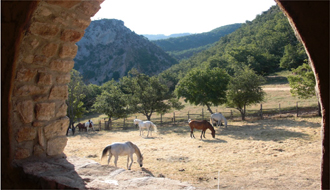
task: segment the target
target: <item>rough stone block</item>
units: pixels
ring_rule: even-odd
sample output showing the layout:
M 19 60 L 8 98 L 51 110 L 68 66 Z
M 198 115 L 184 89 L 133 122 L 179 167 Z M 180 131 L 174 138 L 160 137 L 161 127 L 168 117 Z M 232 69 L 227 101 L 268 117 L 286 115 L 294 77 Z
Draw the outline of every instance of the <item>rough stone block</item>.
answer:
M 74 66 L 74 61 L 71 61 L 58 59 L 53 61 L 50 64 L 50 68 L 55 71 L 61 72 L 65 72 L 66 73 L 71 71 Z
M 59 86 L 55 86 L 51 89 L 50 93 L 49 98 L 51 100 L 59 99 L 57 100 L 63 100 L 67 99 L 68 95 L 68 86 L 66 85 L 57 85 Z
M 63 137 L 58 137 L 51 139 L 47 142 L 47 155 L 51 156 L 56 155 L 62 154 L 67 143 L 67 139 L 68 140 L 66 136 L 61 136 Z
M 65 117 L 48 124 L 45 128 L 44 126 L 44 134 L 46 139 L 50 139 L 57 136 L 65 136 L 66 134 L 67 129 L 69 125 L 69 118 Z
M 56 82 L 59 84 L 66 84 L 70 82 L 70 79 L 71 77 L 69 72 L 68 74 L 59 76 L 56 77 Z
M 38 128 L 38 141 L 39 145 L 43 148 L 46 148 L 46 142 L 45 137 L 43 132 L 43 128 L 39 127 L 41 128 Z
M 90 24 L 91 20 L 90 18 L 88 19 L 82 19 L 78 18 L 74 20 L 73 25 L 80 28 L 81 29 L 85 30 Z
M 23 127 L 25 128 L 21 128 L 18 132 L 16 138 L 17 141 L 20 142 L 25 141 L 32 140 L 36 138 L 36 134 L 37 134 L 36 128 L 32 127 Z
M 52 83 L 52 75 L 48 73 L 39 73 L 38 84 L 39 85 L 51 85 Z
M 46 45 L 45 45 L 42 50 L 43 54 L 47 57 L 51 57 L 55 55 L 57 51 L 58 47 L 58 44 L 50 43 Z
M 33 63 L 37 65 L 46 65 L 48 62 L 47 58 L 45 57 L 47 56 L 41 55 L 36 55 L 34 58 Z
M 70 1 L 64 0 L 56 0 L 58 1 L 52 0 L 47 0 L 46 2 L 53 5 L 61 6 L 61 7 L 69 9 L 78 4 L 82 1 L 80 0 L 74 0 Z
M 64 101 L 63 105 L 62 103 L 58 109 L 57 114 L 56 112 L 56 117 L 63 117 L 67 115 L 67 105 Z
M 35 145 L 33 149 L 33 154 L 36 156 L 40 156 L 38 157 L 42 156 L 45 156 L 45 149 L 39 145 Z
M 30 81 L 36 76 L 37 72 L 37 70 L 36 69 L 32 69 L 22 68 L 17 72 L 16 76 L 16 80 L 19 82 L 26 82 Z
M 14 95 L 17 96 L 26 96 L 31 95 L 44 94 L 48 92 L 49 88 L 50 87 L 40 87 L 33 85 L 26 85 L 18 87 L 17 87 L 15 91 L 14 89 Z
M 71 58 L 73 59 L 76 55 L 78 50 L 78 46 L 76 44 L 72 43 L 65 43 L 60 49 L 59 53 L 59 57 L 62 58 Z
M 67 42 L 77 42 L 83 37 L 84 33 L 84 32 L 77 31 L 75 30 L 68 29 L 63 31 L 61 36 L 61 40 Z
M 58 33 L 60 29 L 55 25 L 49 24 L 47 23 L 33 22 L 30 27 L 30 32 L 33 34 L 41 36 L 45 38 L 50 39 L 56 36 Z
M 55 116 L 55 103 L 38 103 L 38 105 L 37 103 L 35 107 L 36 115 L 36 119 L 39 120 L 49 120 Z
M 31 123 L 33 121 L 34 111 L 33 113 L 34 108 L 34 104 L 32 100 L 26 100 L 28 101 L 23 101 L 18 103 L 17 106 L 17 110 L 22 119 L 23 122 L 26 123 Z
M 101 8 L 99 2 L 95 1 L 94 2 L 90 1 L 83 1 L 78 7 L 79 11 L 80 10 L 86 15 L 90 17 L 93 17 L 99 10 Z
M 18 148 L 15 153 L 15 159 L 19 159 L 18 160 L 26 158 L 31 156 L 31 151 L 29 149 L 23 148 Z

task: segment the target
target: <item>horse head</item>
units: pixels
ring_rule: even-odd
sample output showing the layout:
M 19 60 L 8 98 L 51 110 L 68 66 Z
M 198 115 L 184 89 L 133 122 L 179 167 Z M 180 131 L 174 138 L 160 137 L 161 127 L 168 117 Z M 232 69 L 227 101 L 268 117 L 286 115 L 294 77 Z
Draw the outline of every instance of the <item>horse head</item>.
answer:
M 137 162 L 138 162 L 141 168 L 143 165 L 143 155 L 140 156 L 142 157 L 138 158 Z

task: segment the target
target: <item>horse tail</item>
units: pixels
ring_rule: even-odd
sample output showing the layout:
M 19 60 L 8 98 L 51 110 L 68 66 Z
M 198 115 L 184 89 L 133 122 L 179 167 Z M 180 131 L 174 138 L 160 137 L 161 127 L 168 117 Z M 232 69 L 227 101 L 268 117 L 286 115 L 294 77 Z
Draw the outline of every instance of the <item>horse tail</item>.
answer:
M 157 127 L 153 122 L 152 124 L 153 128 L 156 133 L 157 133 Z
M 106 146 L 102 152 L 101 159 L 102 162 L 102 159 L 106 154 L 109 150 L 110 152 L 111 146 L 107 146 L 107 148 Z

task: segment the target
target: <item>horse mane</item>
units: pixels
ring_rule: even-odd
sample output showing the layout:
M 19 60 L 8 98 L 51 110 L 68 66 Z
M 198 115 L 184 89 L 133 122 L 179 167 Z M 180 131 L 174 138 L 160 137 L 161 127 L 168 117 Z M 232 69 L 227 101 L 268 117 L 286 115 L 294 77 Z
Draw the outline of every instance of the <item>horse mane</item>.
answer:
M 140 151 L 140 150 L 136 145 L 129 141 L 125 142 L 127 143 L 135 149 L 135 152 L 139 158 L 143 157 Z

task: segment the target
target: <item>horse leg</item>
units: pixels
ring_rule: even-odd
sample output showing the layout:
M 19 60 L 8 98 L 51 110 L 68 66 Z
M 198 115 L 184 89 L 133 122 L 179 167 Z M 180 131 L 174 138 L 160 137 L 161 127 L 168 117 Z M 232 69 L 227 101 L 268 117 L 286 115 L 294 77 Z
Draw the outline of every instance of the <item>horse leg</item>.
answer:
M 112 155 L 109 151 L 108 164 L 109 165 Z
M 204 131 L 202 130 L 200 138 L 202 139 L 202 136 Z
M 118 155 L 114 155 L 115 159 L 114 161 L 115 167 L 117 167 Z
M 205 135 L 205 131 L 204 129 L 203 134 L 204 138 L 206 138 Z
M 148 131 L 147 138 L 149 135 L 149 129 L 148 127 Z
M 128 170 L 131 170 L 131 168 L 133 161 L 133 155 L 128 155 L 127 160 L 127 164 Z M 131 161 L 129 167 L 128 166 L 128 162 L 130 157 L 131 159 Z

